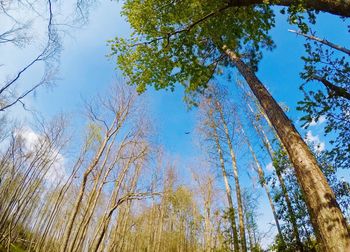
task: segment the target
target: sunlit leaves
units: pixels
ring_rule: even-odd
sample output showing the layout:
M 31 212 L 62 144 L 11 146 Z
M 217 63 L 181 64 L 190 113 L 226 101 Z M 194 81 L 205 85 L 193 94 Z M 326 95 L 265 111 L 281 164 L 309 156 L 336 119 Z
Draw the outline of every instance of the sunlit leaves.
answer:
M 223 55 L 222 46 L 226 45 L 240 53 L 244 54 L 254 68 L 261 57 L 260 51 L 261 47 L 273 48 L 273 43 L 267 32 L 274 26 L 274 15 L 269 6 L 263 5 L 237 8 L 228 6 L 227 1 L 158 1 L 154 0 L 142 1 L 135 1 L 129 0 L 124 5 L 123 11 L 134 32 L 131 38 L 127 40 L 117 38 L 111 43 L 112 53 L 116 55 L 118 66 L 129 79 L 129 83 L 137 86 L 138 92 L 144 92 L 149 84 L 157 89 L 174 89 L 175 84 L 179 83 L 183 85 L 188 93 L 205 88 L 210 79 L 217 73 L 222 73 L 222 68 L 231 64 Z

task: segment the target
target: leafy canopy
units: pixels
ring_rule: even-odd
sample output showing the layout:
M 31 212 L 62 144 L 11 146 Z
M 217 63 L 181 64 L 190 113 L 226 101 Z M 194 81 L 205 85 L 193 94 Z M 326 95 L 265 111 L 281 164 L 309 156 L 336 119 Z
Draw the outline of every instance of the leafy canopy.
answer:
M 127 19 L 134 31 L 130 39 L 116 38 L 111 42 L 112 54 L 116 55 L 118 66 L 129 79 L 129 84 L 136 85 L 139 93 L 144 92 L 149 84 L 158 90 L 163 88 L 173 90 L 176 83 L 180 83 L 185 87 L 185 91 L 189 93 L 206 88 L 208 82 L 214 74 L 222 73 L 223 67 L 229 66 L 230 62 L 221 48 L 225 45 L 248 59 L 250 65 L 255 68 L 261 56 L 260 48 L 273 48 L 273 43 L 268 33 L 274 25 L 274 14 L 270 7 L 266 4 L 244 7 L 231 7 L 228 1 L 193 0 L 175 1 L 153 0 L 127 0 L 124 5 L 122 13 Z

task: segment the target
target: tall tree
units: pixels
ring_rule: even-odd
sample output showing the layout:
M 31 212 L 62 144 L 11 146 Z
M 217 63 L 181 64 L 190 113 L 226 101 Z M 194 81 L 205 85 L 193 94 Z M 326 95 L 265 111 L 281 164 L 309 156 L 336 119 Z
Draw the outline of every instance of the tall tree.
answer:
M 175 83 L 181 83 L 189 93 L 206 88 L 208 82 L 218 70 L 224 70 L 221 66 L 235 66 L 243 76 L 265 112 L 287 150 L 296 171 L 296 175 L 304 193 L 313 225 L 317 231 L 317 238 L 325 251 L 345 251 L 350 245 L 350 236 L 346 222 L 336 202 L 334 194 L 327 182 L 315 158 L 293 125 L 284 112 L 255 74 L 256 64 L 260 57 L 259 48 L 264 47 L 271 48 L 273 44 L 268 34 L 269 30 L 274 24 L 274 16 L 272 10 L 266 5 L 247 6 L 243 8 L 231 8 L 230 4 L 222 1 L 210 2 L 202 2 L 192 1 L 191 3 L 177 2 L 167 5 L 154 1 L 141 2 L 137 1 L 129 1 L 124 4 L 123 14 L 127 16 L 129 23 L 134 30 L 133 37 L 128 41 L 117 38 L 111 49 L 117 54 L 120 69 L 128 76 L 131 84 L 137 85 L 139 92 L 145 91 L 147 85 L 154 85 L 157 89 L 169 87 L 173 90 Z M 242 62 L 241 55 L 248 57 L 249 63 Z
M 217 122 L 223 126 L 224 135 L 224 139 L 226 140 L 230 155 L 231 159 L 233 172 L 233 176 L 235 181 L 236 193 L 238 207 L 238 211 L 240 228 L 240 233 L 242 252 L 247 250 L 246 246 L 245 229 L 243 210 L 243 204 L 239 179 L 236 155 L 233 148 L 232 140 L 233 136 L 230 132 L 228 122 L 229 116 L 232 116 L 229 110 L 224 111 L 222 101 L 224 98 L 214 92 L 213 96 L 211 97 L 214 107 L 217 111 L 219 115 L 220 120 L 221 121 Z
M 212 140 L 214 143 L 214 149 L 216 149 L 216 153 L 215 157 L 218 157 L 220 164 L 222 175 L 224 181 L 227 199 L 229 207 L 229 216 L 233 235 L 234 247 L 235 250 L 238 251 L 240 246 L 239 247 L 238 234 L 236 224 L 235 210 L 232 198 L 231 188 L 230 186 L 225 164 L 224 152 L 218 130 L 219 125 L 218 124 L 219 119 L 218 116 L 218 112 L 215 108 L 215 106 L 212 99 L 207 99 L 203 98 L 201 105 L 201 113 L 202 119 L 200 123 L 200 130 L 206 140 Z M 244 232 L 242 236 L 242 231 L 244 231 L 244 220 L 242 219 L 243 215 L 243 211 L 241 208 L 240 223 L 240 228 L 241 242 L 245 243 L 245 239 L 241 238 L 245 236 Z M 236 195 L 240 195 L 240 191 L 238 191 Z M 241 246 L 245 249 L 245 244 Z
M 261 107 L 253 96 L 249 91 L 245 90 L 244 86 L 239 82 L 237 86 L 239 86 L 243 93 L 243 100 L 245 101 L 247 110 L 245 110 L 248 115 L 248 119 L 255 129 L 257 134 L 261 140 L 266 150 L 270 157 L 272 163 L 274 162 L 275 152 L 267 134 L 264 129 L 263 124 L 261 119 L 265 118 L 267 123 L 269 127 L 273 132 L 273 137 L 279 139 L 272 127 L 268 119 L 265 114 L 262 110 Z M 303 246 L 300 239 L 295 214 L 293 210 L 289 194 L 285 184 L 284 179 L 280 170 L 275 166 L 276 177 L 277 176 L 280 187 L 287 206 L 289 219 L 292 224 L 294 236 L 297 242 L 298 249 L 302 251 L 303 250 Z M 281 244 L 284 247 L 285 245 L 282 239 Z M 280 235 L 283 239 L 283 234 L 281 232 Z M 257 112 L 258 113 L 254 112 L 253 106 Z M 264 180 L 265 180 L 265 176 L 262 176 Z

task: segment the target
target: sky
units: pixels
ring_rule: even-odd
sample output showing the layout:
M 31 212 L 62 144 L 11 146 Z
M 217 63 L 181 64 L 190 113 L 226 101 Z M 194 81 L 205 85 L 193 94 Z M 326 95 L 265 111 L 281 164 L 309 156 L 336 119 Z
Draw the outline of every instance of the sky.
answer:
M 91 8 L 88 23 L 82 27 L 76 28 L 70 28 L 62 35 L 63 49 L 60 59 L 60 68 L 56 85 L 50 88 L 42 88 L 25 100 L 27 106 L 40 112 L 46 117 L 51 117 L 61 112 L 68 113 L 73 121 L 74 128 L 78 133 L 83 125 L 81 111 L 83 100 L 89 99 L 100 93 L 106 92 L 115 81 L 122 81 L 123 77 L 112 58 L 105 57 L 110 53 L 107 41 L 117 36 L 128 36 L 130 29 L 124 18 L 120 16 L 121 1 L 100 1 Z M 277 11 L 276 27 L 270 32 L 277 46 L 272 52 L 266 52 L 259 66 L 258 76 L 278 102 L 285 104 L 289 107 L 288 115 L 295 123 L 302 135 L 315 142 L 322 148 L 327 148 L 327 140 L 322 133 L 323 118 L 307 130 L 302 129 L 298 120 L 301 115 L 296 109 L 297 102 L 301 99 L 302 95 L 298 88 L 303 81 L 298 77 L 303 65 L 300 58 L 303 53 L 304 38 L 288 32 L 288 29 L 297 29 L 286 22 L 286 17 L 279 15 Z M 183 89 L 179 87 L 173 92 L 148 90 L 145 95 L 150 105 L 150 109 L 157 131 L 157 137 L 167 152 L 180 161 L 180 172 L 185 182 L 189 172 L 187 167 L 200 153 L 193 134 L 196 122 L 196 109 L 189 110 L 183 100 Z M 40 20 L 35 27 L 33 35 L 34 41 L 30 46 L 20 49 L 12 47 L 8 48 L 0 47 L 0 64 L 6 63 L 0 69 L 0 82 L 15 73 L 16 69 L 31 58 L 40 47 L 40 39 L 45 31 L 45 26 Z M 350 41 L 347 32 L 347 28 L 344 22 L 333 16 L 323 14 L 319 16 L 316 28 L 320 37 L 326 36 L 330 40 L 339 44 L 348 45 Z M 262 229 L 274 221 L 267 204 L 267 200 L 261 191 L 261 199 L 259 225 Z M 35 67 L 26 74 L 20 84 L 24 86 L 39 77 L 42 71 L 41 67 Z M 21 106 L 16 106 L 9 112 L 20 118 L 28 116 Z M 241 169 L 240 172 L 244 178 L 242 184 L 249 183 L 245 170 Z M 61 16 L 70 8 L 69 4 L 59 11 Z M 265 162 L 266 169 L 271 170 L 271 164 Z M 270 242 L 273 234 L 264 243 Z M 0 19 L 0 23 L 7 23 Z

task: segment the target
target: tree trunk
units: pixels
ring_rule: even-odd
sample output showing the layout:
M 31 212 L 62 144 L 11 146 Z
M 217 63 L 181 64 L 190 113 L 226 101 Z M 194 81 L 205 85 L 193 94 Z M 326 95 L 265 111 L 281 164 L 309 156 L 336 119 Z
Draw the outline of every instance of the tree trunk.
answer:
M 216 145 L 219 156 L 222 173 L 225 185 L 227 199 L 228 201 L 230 213 L 229 214 L 234 241 L 234 247 L 235 251 L 239 251 L 239 245 L 238 238 L 237 229 L 235 221 L 235 212 L 233 203 L 232 198 L 231 189 L 229 184 L 225 167 L 223 155 L 215 125 L 213 125 L 214 135 Z
M 233 148 L 228 128 L 222 109 L 221 104 L 217 101 L 216 100 L 216 104 L 218 111 L 219 111 L 221 120 L 224 127 L 225 134 L 230 153 L 235 183 L 236 191 L 237 202 L 238 206 L 239 224 L 240 231 L 241 247 L 243 252 L 247 250 L 246 244 L 245 231 L 244 222 L 243 207 L 239 179 L 236 158 Z
M 285 246 L 285 242 L 284 239 L 280 226 L 278 218 L 274 205 L 270 192 L 270 191 L 266 183 L 265 178 L 264 172 L 261 166 L 249 141 L 246 137 L 244 132 L 242 128 L 242 132 L 246 139 L 247 144 L 250 151 L 252 155 L 257 167 L 257 171 L 259 178 L 261 186 L 265 189 L 272 211 L 275 221 L 278 232 L 283 245 Z
M 282 193 L 287 205 L 288 215 L 293 228 L 293 234 L 296 240 L 297 245 L 300 251 L 303 251 L 303 245 L 300 239 L 298 228 L 296 221 L 296 217 L 294 213 L 289 195 L 282 175 L 280 171 L 280 170 L 275 167 L 276 174 L 282 190 Z M 261 125 L 257 125 L 252 120 L 252 123 L 259 136 L 261 137 L 265 147 L 270 157 L 272 162 L 274 161 L 274 151 L 270 142 L 264 130 Z M 254 114 L 254 112 L 252 108 L 251 108 L 248 103 L 249 110 Z M 268 195 L 270 201 L 270 195 Z M 281 232 L 280 234 L 283 239 Z M 272 200 L 270 203 L 272 204 Z M 263 176 L 264 178 L 264 173 Z
M 235 53 L 225 46 L 222 48 L 236 66 L 247 82 L 276 131 L 287 151 L 295 169 L 297 178 L 305 196 L 312 223 L 314 227 L 318 241 L 324 251 L 348 251 L 350 248 L 350 236 L 346 222 L 336 201 L 335 196 L 320 168 L 315 158 L 291 122 L 287 117 L 281 108 L 253 72 Z
M 311 10 L 315 10 L 324 12 L 328 12 L 328 13 L 345 17 L 350 17 L 350 0 L 305 0 L 300 2 L 306 9 Z M 299 2 L 292 0 L 273 0 L 268 2 L 264 0 L 247 0 L 243 1 L 239 0 L 229 0 L 229 6 L 235 7 L 255 5 L 258 4 L 267 4 L 280 6 L 284 6 L 288 7 L 294 4 L 298 4 Z

